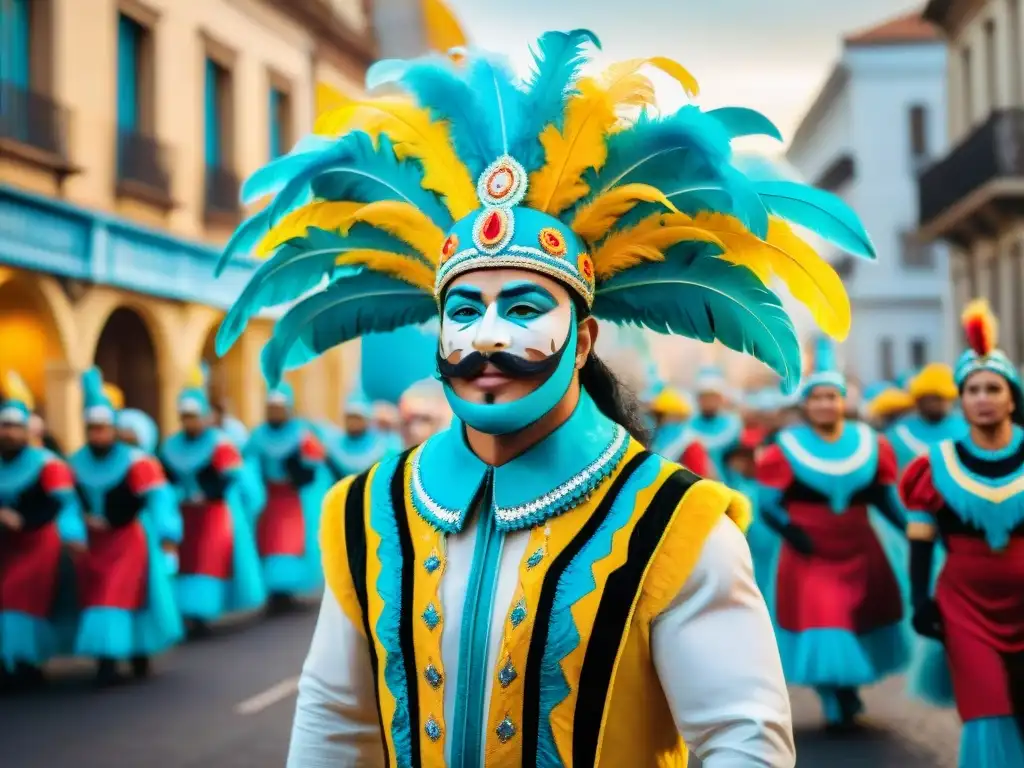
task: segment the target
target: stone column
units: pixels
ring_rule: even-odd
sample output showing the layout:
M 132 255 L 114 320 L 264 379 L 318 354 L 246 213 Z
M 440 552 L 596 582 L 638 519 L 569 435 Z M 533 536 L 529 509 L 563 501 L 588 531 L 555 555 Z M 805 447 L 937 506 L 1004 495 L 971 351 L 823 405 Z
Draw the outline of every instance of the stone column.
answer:
M 82 421 L 82 410 L 83 406 L 80 382 L 81 372 L 68 362 L 61 360 L 52 360 L 47 362 L 45 370 L 45 416 L 48 428 L 63 449 L 68 453 L 78 449 L 84 442 L 84 427 Z

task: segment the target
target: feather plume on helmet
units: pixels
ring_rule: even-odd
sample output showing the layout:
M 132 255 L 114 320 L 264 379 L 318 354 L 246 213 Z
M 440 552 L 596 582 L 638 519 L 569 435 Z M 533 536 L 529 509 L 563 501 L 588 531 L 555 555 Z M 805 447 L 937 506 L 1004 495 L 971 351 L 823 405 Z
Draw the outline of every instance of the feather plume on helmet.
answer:
M 875 250 L 857 217 L 839 198 L 794 181 L 750 178 L 733 163 L 731 140 L 756 133 L 781 138 L 767 117 L 742 107 L 704 110 L 692 105 L 658 114 L 649 69 L 671 76 L 689 96 L 697 95 L 697 82 L 681 65 L 661 57 L 620 62 L 595 75 L 582 72 L 599 40 L 588 30 L 542 34 L 534 49 L 531 75 L 521 81 L 499 58 L 465 49 L 458 56 L 379 62 L 368 74 L 369 87 L 387 85 L 387 94 L 360 100 L 338 99 L 316 122 L 315 134 L 249 177 L 242 190 L 245 203 L 273 195 L 270 204 L 240 225 L 223 252 L 219 272 L 237 255 L 266 257 L 223 322 L 217 337 L 217 353 L 224 354 L 244 331 L 249 320 L 267 307 L 295 302 L 279 321 L 261 356 L 264 373 L 273 386 L 283 375 L 336 345 L 368 333 L 388 331 L 434 318 L 447 285 L 461 273 L 491 267 L 513 267 L 542 273 L 563 283 L 587 312 L 602 320 L 710 341 L 753 355 L 777 372 L 787 393 L 800 383 L 801 354 L 794 326 L 769 283 L 777 276 L 809 308 L 824 332 L 840 340 L 850 331 L 850 305 L 839 277 L 790 226 L 798 225 L 855 254 L 873 259 Z

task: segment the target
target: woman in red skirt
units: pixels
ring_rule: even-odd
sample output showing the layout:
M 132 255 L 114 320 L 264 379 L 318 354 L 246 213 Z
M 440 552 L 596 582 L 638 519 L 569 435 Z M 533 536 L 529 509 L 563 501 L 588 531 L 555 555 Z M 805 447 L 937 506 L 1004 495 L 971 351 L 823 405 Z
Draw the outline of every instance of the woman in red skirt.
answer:
M 156 459 L 140 449 L 117 440 L 116 425 L 121 404 L 119 391 L 103 384 L 98 370 L 94 368 L 83 376 L 87 444 L 69 459 L 89 527 L 88 550 L 78 561 L 79 595 L 82 612 L 75 647 L 76 654 L 97 659 L 97 683 L 106 686 L 122 681 L 119 664 L 130 661 L 136 679 L 149 675 L 150 659 L 177 644 L 183 636 L 182 621 L 174 599 L 173 582 L 164 553 L 175 548 L 181 538 L 181 521 L 173 496 L 169 494 L 164 473 Z
M 802 392 L 806 424 L 785 429 L 757 456 L 758 508 L 765 523 L 777 531 L 783 539 L 774 589 L 777 638 L 788 682 L 813 687 L 821 698 L 826 721 L 830 727 L 851 727 L 863 707 L 857 689 L 903 669 L 908 659 L 908 639 L 902 623 L 903 603 L 898 580 L 869 517 L 869 506 L 879 509 L 893 527 L 902 530 L 904 521 L 895 486 L 897 477 L 895 455 L 887 442 L 866 424 L 844 421 L 846 381 L 832 364 L 830 348 L 819 346 L 817 371 L 806 380 Z
M 956 377 L 963 412 L 971 428 L 968 437 L 943 441 L 909 464 L 901 480 L 902 496 L 911 513 L 907 532 L 911 542 L 911 580 L 915 630 L 923 636 L 941 640 L 946 647 L 958 711 L 964 723 L 960 754 L 961 768 L 1006 768 L 1024 766 L 1024 512 L 1024 395 L 1017 367 L 996 347 L 995 321 L 984 302 L 974 302 L 965 310 L 964 321 L 970 348 L 957 364 Z M 933 594 L 931 580 L 935 541 L 941 536 L 947 557 Z

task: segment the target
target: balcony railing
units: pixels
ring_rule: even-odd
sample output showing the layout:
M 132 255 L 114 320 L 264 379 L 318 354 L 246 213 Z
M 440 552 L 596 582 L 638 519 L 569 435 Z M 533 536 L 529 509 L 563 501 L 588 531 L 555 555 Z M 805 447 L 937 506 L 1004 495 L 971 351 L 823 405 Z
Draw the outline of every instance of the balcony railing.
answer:
M 170 170 L 173 164 L 172 151 L 153 137 L 135 132 L 121 129 L 117 135 L 117 178 L 120 189 L 133 193 L 140 193 L 153 198 L 158 202 L 171 202 L 171 175 Z
M 997 111 L 945 157 L 929 167 L 918 179 L 920 225 L 926 225 L 940 214 L 988 183 L 999 179 L 1024 178 L 1024 109 L 1016 108 Z
M 0 81 L 0 139 L 16 142 L 61 160 L 67 160 L 67 130 L 70 112 L 52 98 L 9 81 Z
M 207 166 L 205 177 L 205 209 L 208 216 L 223 217 L 237 217 L 240 213 L 239 193 L 240 189 L 240 182 L 236 173 L 230 169 L 214 166 Z

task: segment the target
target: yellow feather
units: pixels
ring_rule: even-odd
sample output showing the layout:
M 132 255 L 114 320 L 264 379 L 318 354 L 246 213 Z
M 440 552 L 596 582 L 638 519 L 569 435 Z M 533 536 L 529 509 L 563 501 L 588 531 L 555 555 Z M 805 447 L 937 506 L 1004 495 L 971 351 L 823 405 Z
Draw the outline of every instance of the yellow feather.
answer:
M 603 238 L 617 221 L 641 202 L 660 203 L 673 212 L 677 212 L 676 208 L 660 190 L 650 185 L 636 183 L 623 185 L 598 196 L 579 209 L 572 223 L 572 228 L 575 233 L 588 243 L 593 243 Z
M 262 257 L 269 255 L 279 246 L 293 238 L 305 236 L 309 228 L 316 227 L 329 231 L 336 231 L 366 204 L 347 201 L 320 201 L 308 204 L 292 212 L 279 221 L 264 237 L 259 244 L 256 251 L 257 256 Z
M 583 78 L 577 82 L 577 94 L 569 99 L 565 112 L 564 129 L 560 132 L 555 125 L 548 125 L 539 137 L 545 152 L 545 165 L 530 176 L 527 206 L 555 216 L 571 206 L 589 192 L 589 187 L 582 179 L 583 173 L 591 168 L 600 169 L 607 158 L 606 135 L 617 120 L 615 105 L 606 91 L 590 78 Z
M 639 72 L 645 66 L 650 66 L 655 68 L 677 81 L 690 98 L 695 97 L 699 92 L 699 86 L 692 74 L 678 63 L 665 57 L 653 57 L 632 59 L 610 65 L 599 78 L 604 88 L 615 93 L 619 104 L 635 106 L 654 106 L 656 102 L 653 84 Z
M 324 82 L 320 82 L 316 84 L 315 99 L 315 112 L 318 117 L 330 111 L 335 110 L 350 102 L 351 99 L 334 87 Z
M 615 274 L 645 261 L 664 261 L 664 251 L 672 246 L 685 241 L 695 241 L 713 243 L 724 250 L 725 246 L 714 234 L 694 224 L 684 214 L 654 214 L 640 221 L 636 226 L 609 235 L 593 254 L 596 277 L 601 280 L 607 279 Z
M 848 336 L 851 323 L 851 309 L 849 299 L 840 277 L 831 266 L 823 259 L 782 220 L 771 218 L 766 240 L 762 241 L 753 234 L 736 218 L 728 215 L 703 213 L 696 216 L 693 222 L 717 236 L 725 245 L 725 250 L 721 257 L 733 263 L 748 267 L 766 284 L 772 275 L 777 276 L 787 287 L 793 297 L 807 308 L 822 331 L 839 342 Z
M 411 204 L 401 201 L 380 201 L 363 206 L 342 224 L 342 230 L 347 232 L 354 223 L 363 222 L 382 230 L 408 244 L 432 264 L 436 267 L 445 238 L 445 233 L 423 212 Z
M 8 399 L 23 403 L 30 410 L 35 411 L 35 399 L 26 383 L 19 374 L 14 371 L 7 371 L 4 377 L 3 384 L 3 390 L 4 396 Z
M 189 388 L 203 389 L 206 385 L 206 381 L 202 366 L 196 365 L 190 370 L 189 375 L 186 380 L 185 386 Z
M 393 142 L 396 155 L 401 159 L 414 158 L 420 162 L 424 170 L 423 188 L 441 195 L 454 220 L 460 219 L 480 207 L 476 192 L 476 185 L 464 163 L 460 161 L 453 147 L 447 124 L 432 120 L 428 110 L 417 106 L 408 100 L 396 98 L 383 98 L 365 101 L 352 101 L 320 117 L 315 124 L 315 134 L 335 136 L 351 130 L 363 130 L 376 139 L 382 132 Z
M 120 410 L 124 408 L 124 395 L 122 390 L 117 386 L 110 383 L 104 382 L 102 386 L 103 392 L 115 410 Z
M 647 59 L 647 63 L 663 72 L 677 81 L 683 88 L 687 95 L 691 98 L 698 96 L 700 88 L 698 82 L 690 72 L 677 62 L 668 58 L 659 56 Z
M 339 253 L 335 263 L 339 266 L 362 266 L 375 271 L 389 274 L 429 293 L 434 291 L 434 270 L 427 265 L 407 256 L 386 251 L 367 249 L 356 249 Z

